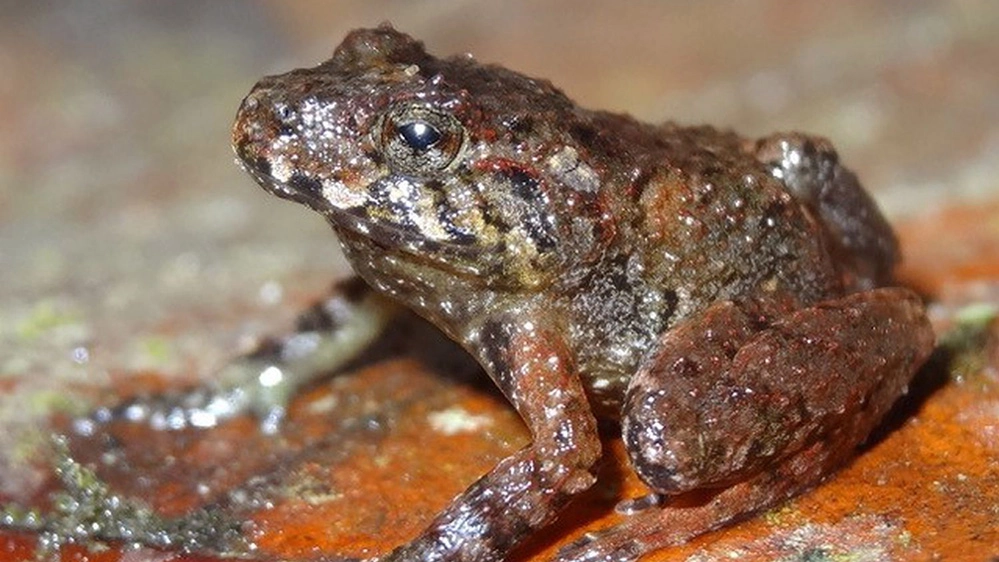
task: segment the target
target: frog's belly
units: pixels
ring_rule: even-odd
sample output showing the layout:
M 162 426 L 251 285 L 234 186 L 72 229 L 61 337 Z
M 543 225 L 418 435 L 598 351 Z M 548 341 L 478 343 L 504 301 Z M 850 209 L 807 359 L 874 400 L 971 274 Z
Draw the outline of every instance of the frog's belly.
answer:
M 615 420 L 619 419 L 625 393 L 632 374 L 614 373 L 607 373 L 593 374 L 581 373 L 588 399 L 594 412 L 598 417 Z
M 602 278 L 590 291 L 580 293 L 573 299 L 571 307 L 570 341 L 575 353 L 578 371 L 595 410 L 601 414 L 617 415 L 629 382 L 646 354 L 656 345 L 660 337 L 675 320 L 678 300 L 675 291 L 632 282 L 626 287 L 621 287 L 621 278 L 611 275 Z

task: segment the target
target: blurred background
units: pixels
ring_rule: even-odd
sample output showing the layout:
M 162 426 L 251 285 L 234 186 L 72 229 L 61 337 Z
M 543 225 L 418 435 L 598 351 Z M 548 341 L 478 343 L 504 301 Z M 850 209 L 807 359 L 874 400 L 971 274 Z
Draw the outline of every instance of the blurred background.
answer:
M 552 81 L 584 106 L 628 112 L 644 120 L 715 124 L 753 135 L 791 128 L 829 136 L 893 219 L 914 219 L 945 207 L 997 201 L 999 189 L 999 2 L 851 1 L 816 3 L 770 0 L 718 3 L 647 0 L 619 3 L 573 0 L 492 2 L 484 0 L 291 2 L 249 1 L 0 1 L 0 429 L 0 495 L 32 486 L 37 475 L 10 467 L 30 449 L 24 437 L 52 410 L 82 411 L 125 378 L 144 372 L 191 381 L 206 376 L 258 334 L 282 330 L 302 304 L 321 293 L 333 277 L 347 273 L 333 236 L 317 214 L 266 195 L 235 167 L 229 143 L 229 124 L 241 99 L 258 77 L 324 61 L 349 29 L 387 22 L 421 39 L 438 55 L 465 53 Z

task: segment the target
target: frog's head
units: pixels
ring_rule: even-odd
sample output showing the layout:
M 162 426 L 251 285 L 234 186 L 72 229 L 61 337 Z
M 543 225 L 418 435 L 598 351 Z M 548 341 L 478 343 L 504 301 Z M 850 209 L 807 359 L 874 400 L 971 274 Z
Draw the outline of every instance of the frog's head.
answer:
M 559 275 L 561 265 L 595 243 L 593 229 L 577 219 L 594 207 L 600 180 L 557 130 L 575 106 L 548 82 L 531 79 L 498 67 L 480 65 L 469 57 L 441 60 L 428 55 L 419 42 L 386 26 L 351 32 L 327 63 L 262 79 L 244 100 L 232 133 L 235 150 L 243 165 L 268 192 L 306 204 L 327 217 L 346 245 L 365 244 L 364 252 L 384 252 L 402 260 L 447 271 L 492 286 L 539 286 Z

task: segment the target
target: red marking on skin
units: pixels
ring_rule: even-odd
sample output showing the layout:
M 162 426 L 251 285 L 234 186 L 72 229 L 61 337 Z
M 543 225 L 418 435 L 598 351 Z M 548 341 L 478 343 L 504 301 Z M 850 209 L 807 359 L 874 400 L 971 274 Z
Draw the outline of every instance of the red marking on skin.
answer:
M 479 160 L 474 163 L 474 168 L 479 171 L 499 173 L 507 175 L 511 175 L 518 172 L 522 173 L 539 182 L 539 184 L 544 183 L 540 174 L 535 167 L 507 158 L 502 158 L 499 157 Z

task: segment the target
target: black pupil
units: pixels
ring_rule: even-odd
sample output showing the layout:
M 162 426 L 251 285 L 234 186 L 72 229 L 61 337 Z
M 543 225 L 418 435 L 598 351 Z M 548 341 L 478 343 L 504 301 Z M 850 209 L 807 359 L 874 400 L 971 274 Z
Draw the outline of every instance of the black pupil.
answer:
M 425 151 L 432 147 L 440 141 L 442 136 L 440 132 L 434 127 L 428 123 L 423 121 L 416 121 L 404 124 L 397 127 L 397 131 L 404 141 L 415 151 Z

